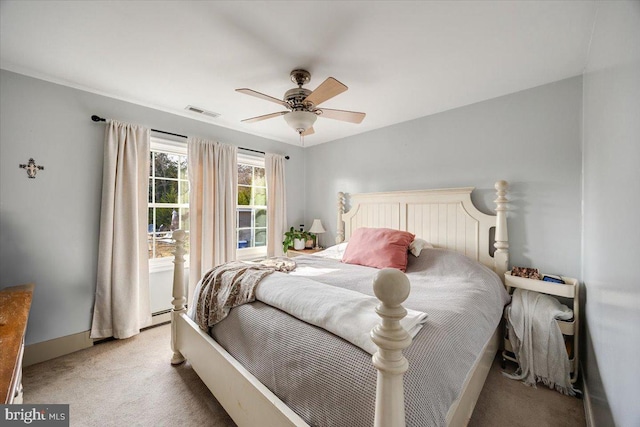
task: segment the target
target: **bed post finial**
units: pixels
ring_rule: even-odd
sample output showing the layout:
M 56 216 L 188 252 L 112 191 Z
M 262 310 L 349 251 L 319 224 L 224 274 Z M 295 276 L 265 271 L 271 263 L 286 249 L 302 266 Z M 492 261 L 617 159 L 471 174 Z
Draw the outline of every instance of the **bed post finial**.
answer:
M 176 242 L 174 256 L 173 300 L 172 301 L 173 308 L 171 314 L 171 347 L 173 351 L 173 355 L 171 361 L 172 365 L 182 364 L 185 360 L 184 356 L 178 351 L 177 344 L 177 319 L 182 313 L 186 312 L 185 306 L 186 302 L 184 276 L 184 259 L 185 251 L 184 247 L 186 234 L 184 230 L 175 230 L 172 234 L 173 238 Z
M 502 180 L 496 182 L 495 186 L 497 197 L 495 201 L 496 205 L 496 211 L 497 215 L 496 222 L 495 241 L 494 246 L 496 250 L 494 254 L 494 259 L 495 271 L 504 283 L 504 273 L 508 271 L 509 257 L 509 249 L 506 214 L 508 209 L 507 205 L 508 201 L 506 197 L 509 182 Z
M 345 239 L 344 230 L 344 222 L 342 217 L 345 212 L 345 192 L 338 192 L 338 201 L 337 205 L 338 209 L 337 213 L 337 227 L 336 244 L 342 243 Z
M 408 369 L 408 363 L 401 351 L 409 346 L 412 340 L 409 334 L 400 324 L 400 320 L 406 316 L 407 312 L 401 305 L 410 294 L 410 285 L 407 276 L 398 269 L 386 268 L 379 271 L 374 280 L 373 286 L 375 295 L 381 302 L 376 309 L 377 314 L 382 318 L 382 323 L 374 327 L 371 333 L 372 340 L 378 347 L 378 351 L 372 356 L 373 364 L 378 371 L 377 381 L 375 417 L 374 427 L 388 426 L 401 427 L 405 426 L 403 375 Z

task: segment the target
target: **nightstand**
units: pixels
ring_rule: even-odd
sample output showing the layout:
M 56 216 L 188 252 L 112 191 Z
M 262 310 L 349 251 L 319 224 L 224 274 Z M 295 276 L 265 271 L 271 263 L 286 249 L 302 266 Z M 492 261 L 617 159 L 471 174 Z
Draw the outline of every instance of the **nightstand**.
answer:
M 310 249 L 300 249 L 302 250 L 289 249 L 287 252 L 287 257 L 292 258 L 301 255 L 310 255 L 318 252 L 323 250 L 323 248 L 319 249 L 312 248 Z
M 537 280 L 514 276 L 509 271 L 505 273 L 505 284 L 508 292 L 511 294 L 513 288 L 519 288 L 559 297 L 566 299 L 563 303 L 567 304 L 573 311 L 573 319 L 566 321 L 560 320 L 556 320 L 564 337 L 571 366 L 571 382 L 575 384 L 578 374 L 578 363 L 579 359 L 578 355 L 579 321 L 579 289 L 577 279 L 566 277 L 561 277 L 566 284 L 560 284 L 541 280 Z M 509 330 L 505 327 L 504 350 L 502 354 L 503 359 L 517 362 L 514 355 L 508 336 Z

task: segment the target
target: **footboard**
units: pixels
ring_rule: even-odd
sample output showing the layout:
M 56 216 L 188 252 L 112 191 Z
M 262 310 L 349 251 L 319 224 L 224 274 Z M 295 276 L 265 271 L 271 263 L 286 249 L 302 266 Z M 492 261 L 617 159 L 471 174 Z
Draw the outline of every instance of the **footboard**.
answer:
M 184 231 L 178 230 L 172 233 L 176 241 L 172 308 L 171 347 L 173 351 L 172 364 L 177 365 L 188 359 L 196 372 L 236 423 L 240 426 L 254 426 L 258 420 L 261 426 L 308 426 L 305 422 L 260 382 L 192 321 L 186 315 L 186 300 L 184 274 Z M 404 427 L 405 423 L 403 376 L 408 368 L 408 363 L 401 351 L 411 344 L 411 338 L 399 323 L 408 314 L 401 304 L 406 300 L 410 292 L 409 280 L 404 273 L 395 269 L 384 269 L 379 271 L 373 282 L 374 293 L 380 301 L 376 311 L 383 321 L 371 331 L 371 338 L 379 348 L 372 358 L 373 364 L 378 371 L 375 416 L 375 427 Z

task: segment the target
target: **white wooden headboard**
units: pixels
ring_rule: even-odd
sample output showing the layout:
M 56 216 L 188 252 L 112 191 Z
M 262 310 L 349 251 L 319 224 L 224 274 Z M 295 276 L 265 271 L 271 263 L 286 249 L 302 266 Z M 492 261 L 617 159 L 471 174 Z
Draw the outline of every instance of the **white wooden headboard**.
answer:
M 349 194 L 351 209 L 345 213 L 345 193 L 338 193 L 338 222 L 336 244 L 348 240 L 353 231 L 360 227 L 382 227 L 408 231 L 438 247 L 457 251 L 491 268 L 504 280 L 504 274 L 508 269 L 508 237 L 506 221 L 507 200 L 506 195 L 508 185 L 507 181 L 499 181 L 494 185 L 497 191 L 496 208 L 497 215 L 488 215 L 481 212 L 473 205 L 471 198 L 472 187 L 445 189 Z M 492 257 L 490 249 L 490 230 L 495 227 L 495 252 Z

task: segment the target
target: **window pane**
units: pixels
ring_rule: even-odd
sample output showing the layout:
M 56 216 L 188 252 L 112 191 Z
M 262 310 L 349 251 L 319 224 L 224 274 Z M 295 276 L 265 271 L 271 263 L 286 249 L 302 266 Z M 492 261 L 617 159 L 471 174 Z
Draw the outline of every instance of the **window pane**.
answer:
M 171 210 L 171 216 L 169 229 L 172 231 L 180 228 L 180 221 L 179 210 L 175 208 Z
M 247 165 L 239 164 L 238 165 L 238 184 L 252 185 L 252 167 Z
M 256 247 L 261 246 L 266 246 L 266 229 L 256 229 L 255 232 L 255 245 Z
M 147 239 L 148 237 L 148 255 L 149 259 L 155 258 L 154 257 L 153 249 L 154 245 L 153 238 L 153 234 L 148 234 Z
M 180 179 L 183 179 L 188 180 L 187 158 L 184 156 L 180 156 Z
M 153 172 L 154 158 L 155 154 L 154 152 L 150 152 L 149 172 L 149 174 L 150 178 L 151 177 L 153 176 Z
M 189 209 L 187 208 L 180 208 L 180 229 L 187 231 L 189 230 Z
M 189 233 L 186 233 L 184 247 L 185 251 L 185 255 L 188 255 L 190 250 L 190 242 Z M 184 258 L 188 260 L 188 257 Z
M 179 203 L 184 204 L 188 204 L 189 202 L 189 185 L 188 181 L 180 181 L 180 190 L 181 194 L 180 195 L 180 199 Z
M 251 210 L 249 209 L 238 209 L 238 222 L 237 227 L 240 228 L 251 228 Z
M 257 209 L 255 212 L 255 227 L 266 227 L 267 223 L 267 211 L 264 209 Z
M 178 203 L 178 182 L 176 181 L 161 179 L 155 179 L 155 203 Z
M 253 204 L 257 206 L 266 206 L 267 197 L 265 188 L 255 188 L 255 195 L 254 202 Z
M 174 209 L 170 208 L 156 208 L 156 220 L 155 224 L 156 228 L 155 232 L 164 232 L 165 234 L 170 231 L 172 220 L 172 213 Z
M 171 154 L 156 152 L 155 155 L 155 176 L 157 177 L 178 178 L 178 172 L 180 161 L 180 156 Z
M 149 208 L 148 211 L 148 227 L 147 231 L 148 233 L 152 233 L 155 231 L 154 228 L 154 215 L 153 217 L 154 212 L 154 208 Z
M 149 257 L 154 258 L 172 257 L 175 247 L 172 230 L 181 229 L 187 231 L 185 243 L 185 249 L 188 253 L 189 240 L 188 236 L 189 222 L 189 209 L 185 207 L 179 207 L 178 204 L 187 205 L 189 196 L 188 171 L 187 157 L 182 154 L 171 154 L 152 151 L 150 157 L 149 204 L 147 233 L 148 231 Z M 175 204 L 175 207 L 163 208 L 155 208 L 151 203 Z
M 238 186 L 238 205 L 250 205 L 251 201 L 251 187 L 242 186 Z
M 255 186 L 266 186 L 265 173 L 265 168 L 261 168 L 257 167 L 253 169 L 256 171 L 255 172 L 254 183 Z
M 265 247 L 267 238 L 266 234 L 267 220 L 266 204 L 267 200 L 266 191 L 266 187 L 265 170 L 264 166 L 256 166 L 252 164 L 238 164 L 238 202 L 237 219 L 238 249 L 242 248 Z
M 242 230 L 238 230 L 238 248 L 242 248 L 253 247 L 251 236 L 251 229 L 246 229 Z
M 175 243 L 171 237 L 171 236 L 164 233 L 157 233 L 155 241 L 155 258 L 173 257 L 174 256 L 173 252 L 175 251 Z

